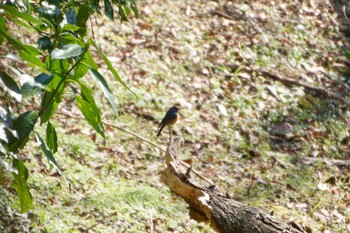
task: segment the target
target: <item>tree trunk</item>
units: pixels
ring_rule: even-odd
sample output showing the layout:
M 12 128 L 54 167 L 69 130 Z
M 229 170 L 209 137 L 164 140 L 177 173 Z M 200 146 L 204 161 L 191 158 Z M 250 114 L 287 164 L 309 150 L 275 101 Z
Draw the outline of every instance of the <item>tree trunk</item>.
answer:
M 234 200 L 227 195 L 221 194 L 219 190 L 213 185 L 208 188 L 201 187 L 195 180 L 191 178 L 191 168 L 185 168 L 181 162 L 176 157 L 175 151 L 172 144 L 172 140 L 170 139 L 165 156 L 167 168 L 161 172 L 161 181 L 169 187 L 174 192 L 181 197 L 188 203 L 190 212 L 190 217 L 199 222 L 207 222 L 216 232 L 245 233 L 252 233 L 256 232 L 263 233 L 278 233 L 287 232 L 296 233 L 307 232 L 293 222 L 286 222 L 277 218 L 258 209 Z

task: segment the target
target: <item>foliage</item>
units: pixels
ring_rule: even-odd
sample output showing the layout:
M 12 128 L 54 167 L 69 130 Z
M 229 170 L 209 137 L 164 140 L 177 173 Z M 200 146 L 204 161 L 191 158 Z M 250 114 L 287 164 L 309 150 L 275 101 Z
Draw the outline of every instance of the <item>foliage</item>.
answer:
M 48 160 L 51 166 L 55 168 L 63 175 L 54 157 L 58 149 L 57 137 L 55 127 L 50 121 L 62 99 L 67 88 L 74 90 L 76 103 L 89 124 L 105 139 L 104 128 L 101 121 L 101 115 L 93 97 L 93 92 L 88 83 L 81 79 L 91 70 L 92 77 L 98 81 L 105 96 L 112 107 L 113 111 L 117 114 L 117 107 L 108 84 L 100 73 L 94 57 L 94 53 L 101 57 L 117 81 L 124 86 L 127 87 L 108 59 L 99 48 L 94 39 L 88 37 L 88 19 L 97 14 L 102 15 L 100 0 L 88 1 L 53 1 L 34 3 L 24 0 L 11 2 L 7 0 L 7 4 L 0 4 L 0 44 L 6 43 L 17 51 L 20 58 L 33 68 L 37 75 L 33 80 L 25 82 L 22 86 L 17 83 L 23 83 L 20 77 L 14 77 L 4 70 L 0 72 L 1 87 L 8 95 L 7 108 L 0 107 L 0 158 L 7 158 L 12 159 L 15 171 L 13 175 L 15 181 L 13 186 L 18 194 L 21 211 L 26 212 L 32 205 L 32 197 L 27 184 L 28 172 L 23 162 L 16 154 L 25 145 L 38 122 L 42 125 L 46 123 L 46 141 L 35 131 L 36 138 L 41 149 Z M 113 5 L 118 8 L 118 16 L 123 21 L 127 21 L 132 11 L 137 18 L 138 11 L 134 0 L 122 1 L 104 0 L 104 14 L 113 21 L 114 17 Z M 14 24 L 31 30 L 38 35 L 37 48 L 20 40 L 11 34 L 10 27 Z M 29 97 L 41 98 L 41 105 L 39 110 L 29 110 L 17 116 L 12 112 L 10 103 L 18 103 Z

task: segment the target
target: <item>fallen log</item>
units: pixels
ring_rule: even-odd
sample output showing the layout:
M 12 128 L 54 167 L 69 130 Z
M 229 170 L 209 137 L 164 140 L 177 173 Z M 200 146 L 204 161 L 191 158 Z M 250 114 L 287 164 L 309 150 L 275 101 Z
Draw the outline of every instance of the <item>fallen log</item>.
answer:
M 166 169 L 160 172 L 161 181 L 165 184 L 175 193 L 186 201 L 189 206 L 189 213 L 191 218 L 199 222 L 205 222 L 211 226 L 216 232 L 245 233 L 287 233 L 285 232 L 295 233 L 310 232 L 310 230 L 306 231 L 294 222 L 287 222 L 277 218 L 274 216 L 263 211 L 232 199 L 228 194 L 224 195 L 220 192 L 218 188 L 212 185 L 207 188 L 202 186 L 191 177 L 191 167 L 187 168 L 182 165 L 181 161 L 177 159 L 171 137 L 167 149 L 165 153 Z

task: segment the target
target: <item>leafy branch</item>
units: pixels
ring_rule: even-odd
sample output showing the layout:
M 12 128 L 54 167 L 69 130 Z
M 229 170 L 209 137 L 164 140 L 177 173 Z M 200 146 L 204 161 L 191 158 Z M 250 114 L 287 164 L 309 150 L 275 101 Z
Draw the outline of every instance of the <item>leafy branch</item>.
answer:
M 0 134 L 0 153 L 0 159 L 11 158 L 15 171 L 13 175 L 15 181 L 14 186 L 19 198 L 21 211 L 25 212 L 32 207 L 32 198 L 27 182 L 28 172 L 23 161 L 16 156 L 17 152 L 25 146 L 39 118 L 40 118 L 40 126 L 47 122 L 46 127 L 46 141 L 35 131 L 36 137 L 41 149 L 51 165 L 58 170 L 65 180 L 69 184 L 54 158 L 58 145 L 55 127 L 50 121 L 62 99 L 67 80 L 77 83 L 80 87 L 80 93 L 75 95 L 76 103 L 87 122 L 105 139 L 105 135 L 100 113 L 93 97 L 93 90 L 81 80 L 90 70 L 93 77 L 99 84 L 105 96 L 111 105 L 114 112 L 117 113 L 117 107 L 110 89 L 104 77 L 99 73 L 97 65 L 89 50 L 89 46 L 93 45 L 115 79 L 123 86 L 132 92 L 116 71 L 109 60 L 97 46 L 95 40 L 87 38 L 87 20 L 95 14 L 101 15 L 101 1 L 84 1 L 70 0 L 63 3 L 57 1 L 48 3 L 39 1 L 29 4 L 23 1 L 8 1 L 4 4 L 0 4 L 0 46 L 5 41 L 17 51 L 20 58 L 39 72 L 31 81 L 18 86 L 18 80 L 22 77 L 13 77 L 4 70 L 0 72 L 0 83 L 5 84 L 1 86 L 13 99 L 6 105 L 10 106 L 24 100 L 28 97 L 32 97 L 36 99 L 41 95 L 41 106 L 39 112 L 24 108 L 24 112 L 15 118 L 10 108 L 5 110 L 0 106 L 0 131 L 6 134 Z M 118 10 L 119 20 L 128 21 L 132 13 L 138 18 L 138 11 L 134 0 L 118 1 L 103 0 L 104 12 L 107 17 L 114 21 L 114 5 Z M 12 25 L 16 25 L 39 35 L 38 48 L 25 43 L 11 35 L 8 29 Z
M 68 76 L 73 70 L 81 61 L 83 56 L 84 56 L 86 52 L 84 52 L 80 57 L 68 71 L 61 79 L 58 84 L 56 89 L 55 89 L 50 97 L 50 98 L 46 104 L 40 110 L 37 118 L 39 118 L 43 113 L 46 109 L 52 102 L 60 87 L 65 81 Z

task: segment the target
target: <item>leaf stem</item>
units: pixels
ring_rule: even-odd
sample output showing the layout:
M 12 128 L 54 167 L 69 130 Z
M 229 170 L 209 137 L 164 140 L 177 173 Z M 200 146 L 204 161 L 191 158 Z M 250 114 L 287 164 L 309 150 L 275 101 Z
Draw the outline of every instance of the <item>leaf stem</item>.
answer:
M 85 50 L 80 56 L 80 57 L 76 62 L 68 71 L 61 79 L 53 93 L 46 105 L 39 111 L 37 119 L 39 118 L 51 103 L 57 92 L 64 81 L 65 81 L 67 77 L 74 68 L 79 64 L 82 59 L 83 55 L 84 56 L 86 52 Z

